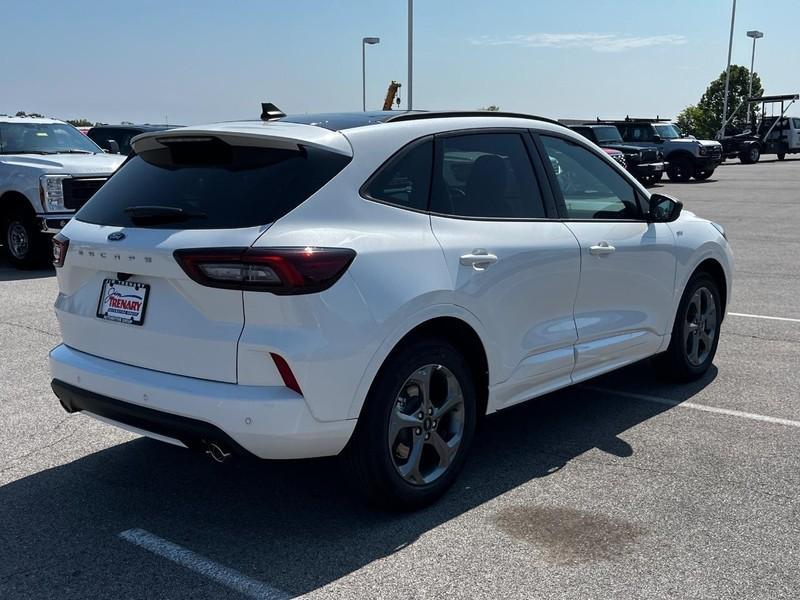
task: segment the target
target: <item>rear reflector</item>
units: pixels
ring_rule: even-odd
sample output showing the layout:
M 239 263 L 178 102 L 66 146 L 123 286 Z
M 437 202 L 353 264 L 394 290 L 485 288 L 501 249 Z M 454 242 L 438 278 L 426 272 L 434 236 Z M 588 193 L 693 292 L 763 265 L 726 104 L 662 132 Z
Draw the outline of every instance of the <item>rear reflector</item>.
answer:
M 264 291 L 282 295 L 308 294 L 328 289 L 341 277 L 355 257 L 355 250 L 339 248 L 293 248 L 234 248 L 178 250 L 174 252 L 175 258 L 190 278 L 204 286 L 249 291 Z
M 69 244 L 69 239 L 60 233 L 57 233 L 52 240 L 53 245 L 52 249 L 53 257 L 53 263 L 55 267 L 63 267 Z
M 270 353 L 271 356 L 284 382 L 285 386 L 299 394 L 302 395 L 302 393 L 299 384 L 285 359 L 281 356 L 275 353 Z

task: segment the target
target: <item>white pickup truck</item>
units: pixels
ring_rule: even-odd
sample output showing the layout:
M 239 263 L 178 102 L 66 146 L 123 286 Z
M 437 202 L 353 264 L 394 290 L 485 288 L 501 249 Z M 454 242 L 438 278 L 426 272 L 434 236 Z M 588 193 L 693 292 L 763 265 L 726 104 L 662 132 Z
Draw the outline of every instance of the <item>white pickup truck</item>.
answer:
M 13 264 L 19 268 L 31 268 L 46 264 L 51 254 L 51 238 L 96 191 L 125 160 L 124 156 L 107 154 L 90 139 L 71 125 L 57 120 L 40 118 L 0 116 L 0 242 Z

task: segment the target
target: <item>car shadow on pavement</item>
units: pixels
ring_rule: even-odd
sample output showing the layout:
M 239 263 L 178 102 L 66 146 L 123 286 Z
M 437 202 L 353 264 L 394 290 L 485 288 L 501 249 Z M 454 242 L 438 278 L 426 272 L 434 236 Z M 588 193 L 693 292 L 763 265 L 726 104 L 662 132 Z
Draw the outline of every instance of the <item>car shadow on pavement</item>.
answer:
M 40 269 L 28 270 L 22 270 L 16 269 L 8 259 L 2 255 L 4 249 L 0 246 L 0 282 L 22 280 L 45 278 L 54 276 L 55 272 L 52 267 L 48 267 Z
M 594 447 L 623 458 L 637 452 L 617 436 L 672 407 L 596 391 L 596 387 L 630 391 L 652 388 L 653 373 L 645 362 L 575 388 L 558 392 L 493 415 L 483 423 L 464 471 L 452 490 L 434 506 L 414 513 L 394 514 L 367 507 L 352 495 L 336 459 L 281 462 L 240 460 L 218 465 L 198 455 L 154 441 L 139 439 L 85 456 L 78 460 L 15 481 L 0 488 L 0 547 L 5 555 L 0 562 L 0 587 L 3 597 L 48 597 L 59 589 L 58 598 L 114 597 L 121 588 L 126 597 L 154 597 L 151 585 L 156 577 L 165 581 L 198 576 L 118 539 L 119 532 L 139 527 L 292 595 L 313 591 L 409 545 L 431 529 L 531 480 L 549 476 Z M 659 395 L 682 402 L 713 381 L 716 372 L 713 368 L 703 380 L 687 385 L 656 384 Z

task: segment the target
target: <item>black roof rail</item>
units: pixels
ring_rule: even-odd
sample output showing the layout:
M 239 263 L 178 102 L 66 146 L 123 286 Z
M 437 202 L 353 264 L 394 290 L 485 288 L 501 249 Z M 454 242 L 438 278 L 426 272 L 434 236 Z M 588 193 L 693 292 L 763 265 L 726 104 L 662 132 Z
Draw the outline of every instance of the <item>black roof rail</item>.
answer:
M 640 123 L 649 123 L 670 122 L 673 120 L 669 118 L 662 118 L 657 115 L 656 118 L 642 118 L 626 116 L 625 119 L 601 119 L 597 117 L 596 123 L 607 123 L 611 124 L 624 123 L 631 123 L 635 122 Z
M 409 112 L 390 117 L 384 122 L 396 122 L 438 118 L 469 117 L 498 117 L 528 119 L 541 121 L 564 127 L 566 126 L 555 120 L 544 117 L 529 114 L 497 111 L 422 111 L 418 112 Z

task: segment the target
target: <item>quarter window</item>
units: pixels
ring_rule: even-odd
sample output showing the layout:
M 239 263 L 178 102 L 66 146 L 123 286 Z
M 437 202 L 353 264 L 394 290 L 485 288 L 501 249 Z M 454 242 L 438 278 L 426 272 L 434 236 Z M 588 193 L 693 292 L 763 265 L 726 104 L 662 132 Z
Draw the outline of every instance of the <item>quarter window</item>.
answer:
M 431 200 L 431 212 L 462 217 L 487 218 L 545 218 L 545 212 L 539 186 L 522 136 L 517 133 L 481 133 L 445 137 L 437 142 L 437 155 L 435 163 L 434 184 Z
M 640 217 L 637 199 L 633 186 L 603 160 L 587 149 L 563 139 L 549 136 L 540 136 L 564 199 L 567 219 L 636 219 Z
M 418 210 L 427 210 L 431 178 L 433 155 L 433 143 L 430 138 L 401 151 L 386 164 L 367 185 L 366 194 L 371 198 L 406 208 Z

